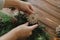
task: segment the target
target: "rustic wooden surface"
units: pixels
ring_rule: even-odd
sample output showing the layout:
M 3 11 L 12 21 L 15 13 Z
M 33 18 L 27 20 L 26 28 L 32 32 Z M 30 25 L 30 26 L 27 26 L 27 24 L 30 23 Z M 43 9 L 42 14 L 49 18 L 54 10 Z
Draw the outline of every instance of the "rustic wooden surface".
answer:
M 48 30 L 46 30 L 51 36 L 51 40 L 57 40 L 59 39 L 55 39 L 56 35 L 56 26 L 57 28 L 60 24 L 60 0 L 28 0 L 28 2 L 29 2 L 33 5 L 34 5 L 36 9 L 35 10 L 40 13 L 39 17 L 40 16 L 39 18 L 42 23 L 46 25 L 46 29 Z

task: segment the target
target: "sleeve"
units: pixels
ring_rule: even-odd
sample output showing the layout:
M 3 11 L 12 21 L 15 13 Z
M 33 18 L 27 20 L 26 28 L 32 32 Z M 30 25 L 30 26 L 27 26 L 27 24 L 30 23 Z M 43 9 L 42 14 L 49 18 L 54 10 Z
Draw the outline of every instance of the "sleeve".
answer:
M 3 8 L 5 0 L 0 0 L 0 10 Z

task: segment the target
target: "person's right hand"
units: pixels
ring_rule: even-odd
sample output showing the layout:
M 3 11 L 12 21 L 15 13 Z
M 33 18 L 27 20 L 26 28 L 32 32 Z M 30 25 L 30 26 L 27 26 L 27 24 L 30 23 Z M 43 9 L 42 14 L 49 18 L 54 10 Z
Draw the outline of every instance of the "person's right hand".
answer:
M 30 36 L 31 34 L 32 36 L 32 31 L 36 28 L 37 28 L 38 25 L 37 24 L 32 26 L 28 26 L 28 23 L 26 23 L 24 24 L 19 26 L 14 29 L 16 31 L 17 35 L 18 35 L 23 38 L 26 37 Z
M 25 38 L 29 37 L 32 33 L 32 32 L 38 25 L 37 24 L 32 26 L 28 26 L 28 23 L 25 23 L 25 24 L 18 26 L 15 28 L 11 30 L 11 31 L 0 37 L 0 40 L 15 40 L 21 38 L 19 39 L 24 38 Z

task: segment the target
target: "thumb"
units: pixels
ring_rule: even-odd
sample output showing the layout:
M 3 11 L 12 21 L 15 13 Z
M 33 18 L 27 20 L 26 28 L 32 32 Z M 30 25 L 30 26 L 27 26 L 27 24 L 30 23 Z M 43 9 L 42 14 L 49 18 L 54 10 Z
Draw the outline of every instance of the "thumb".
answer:
M 38 24 L 34 25 L 29 27 L 30 30 L 35 30 L 33 29 L 37 28 Z
M 23 24 L 27 26 L 28 24 L 28 22 L 25 22 L 27 23 Z
M 28 10 L 27 13 L 29 14 L 33 14 L 35 12 L 29 8 L 26 10 Z

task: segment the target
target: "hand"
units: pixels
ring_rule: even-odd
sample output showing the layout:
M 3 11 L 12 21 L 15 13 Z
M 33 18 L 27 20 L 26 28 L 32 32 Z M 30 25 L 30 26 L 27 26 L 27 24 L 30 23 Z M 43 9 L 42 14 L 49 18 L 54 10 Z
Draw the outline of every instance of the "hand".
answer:
M 38 25 L 37 24 L 32 26 L 28 26 L 28 23 L 25 23 L 25 24 L 18 26 L 15 28 L 11 30 L 11 31 L 4 35 L 0 37 L 0 40 L 15 40 L 19 38 L 21 39 L 22 38 L 26 38 L 32 34 L 32 30 L 34 30 Z
M 19 4 L 20 10 L 21 10 L 30 14 L 33 13 L 34 13 L 34 11 L 33 7 L 30 3 L 22 1 L 20 1 L 20 6 Z
M 14 7 L 19 10 L 23 11 L 29 14 L 34 13 L 34 11 L 33 7 L 30 3 L 21 1 L 19 0 L 5 0 L 4 8 L 5 6 L 6 8 L 9 7 Z
M 32 35 L 32 31 L 38 26 L 37 24 L 32 26 L 28 26 L 28 23 L 24 23 L 26 24 L 21 25 L 16 28 L 15 27 L 15 31 L 18 31 L 16 32 L 20 37 L 24 38 L 22 37 L 30 37 L 28 36 Z

